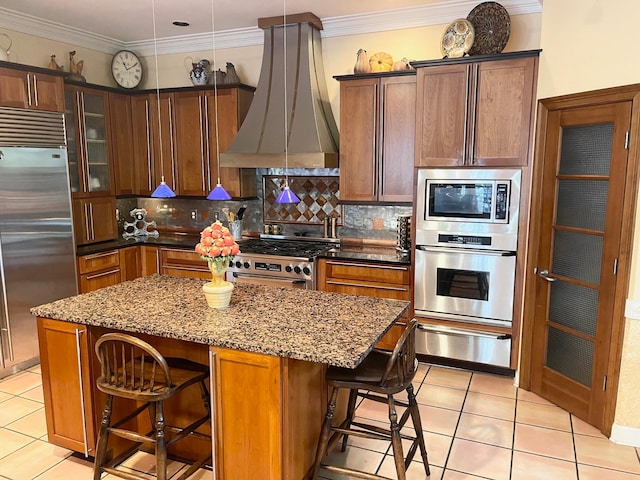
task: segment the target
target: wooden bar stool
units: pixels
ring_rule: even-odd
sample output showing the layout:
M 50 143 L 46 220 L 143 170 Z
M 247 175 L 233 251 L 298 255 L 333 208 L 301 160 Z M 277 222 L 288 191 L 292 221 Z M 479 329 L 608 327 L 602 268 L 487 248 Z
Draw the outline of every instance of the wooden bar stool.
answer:
M 211 414 L 207 384 L 209 373 L 208 367 L 185 359 L 164 357 L 151 345 L 133 336 L 120 333 L 109 333 L 100 337 L 96 343 L 96 352 L 101 364 L 101 375 L 97 380 L 97 388 L 108 395 L 103 412 L 96 452 L 94 468 L 94 480 L 99 480 L 103 472 L 122 478 L 133 479 L 149 479 L 148 475 L 118 471 L 115 466 L 147 443 L 155 444 L 156 472 L 157 480 L 166 480 L 167 452 L 168 446 L 190 435 L 204 436 L 194 430 L 210 420 Z M 200 385 L 205 414 L 200 418 L 186 427 L 181 428 L 165 425 L 163 402 L 196 382 Z M 111 423 L 113 397 L 122 397 L 145 403 L 115 423 Z M 107 445 L 111 434 L 139 443 L 117 458 L 107 462 Z M 153 430 L 147 434 L 143 435 L 137 432 L 119 428 L 146 410 L 149 414 Z M 211 458 L 210 454 L 192 464 L 178 479 L 184 479 L 192 475 Z M 174 434 L 169 440 L 167 437 L 167 431 Z
M 426 475 L 430 475 L 427 453 L 424 441 L 419 411 L 411 383 L 416 373 L 418 364 L 415 354 L 415 331 L 419 323 L 413 318 L 398 341 L 392 353 L 376 350 L 372 351 L 356 369 L 328 367 L 326 378 L 332 390 L 316 453 L 312 479 L 317 479 L 321 465 L 327 470 L 363 479 L 386 479 L 387 477 L 349 468 L 321 464 L 327 452 L 342 437 L 341 451 L 345 452 L 348 435 L 391 441 L 398 480 L 406 480 L 406 471 L 419 447 Z M 357 401 L 359 397 L 387 404 L 389 409 L 390 429 L 385 429 L 378 426 L 354 421 Z M 337 426 L 332 425 L 333 416 L 338 392 L 342 387 L 350 390 L 346 419 Z M 415 432 L 415 437 L 399 433 L 410 416 Z M 395 400 L 393 395 L 404 390 L 408 393 L 408 402 Z M 403 452 L 402 439 L 413 440 L 405 458 Z M 396 411 L 396 404 L 406 408 L 399 421 Z

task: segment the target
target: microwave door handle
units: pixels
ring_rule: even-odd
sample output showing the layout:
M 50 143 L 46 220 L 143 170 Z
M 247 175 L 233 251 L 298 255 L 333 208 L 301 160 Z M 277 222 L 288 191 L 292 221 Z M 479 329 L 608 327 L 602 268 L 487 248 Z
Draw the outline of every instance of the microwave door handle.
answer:
M 516 256 L 516 251 L 488 250 L 468 248 L 436 247 L 431 247 L 423 245 L 417 245 L 415 249 L 422 251 L 434 253 L 440 253 L 467 254 L 471 253 L 476 254 L 492 256 L 498 256 L 503 257 Z

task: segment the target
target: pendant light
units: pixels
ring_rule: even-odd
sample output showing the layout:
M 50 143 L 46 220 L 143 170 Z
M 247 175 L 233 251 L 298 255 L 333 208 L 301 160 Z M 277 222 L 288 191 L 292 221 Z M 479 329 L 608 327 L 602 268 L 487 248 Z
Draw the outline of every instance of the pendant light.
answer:
M 217 79 L 217 75 L 215 74 L 216 60 L 215 31 L 215 25 L 214 2 L 212 0 L 211 5 L 212 40 L 213 58 L 213 68 L 214 98 L 215 120 L 216 157 L 217 163 L 217 184 L 205 199 L 219 201 L 231 200 L 231 197 L 221 184 L 220 175 L 220 159 L 219 138 L 218 115 L 218 102 Z
M 283 0 L 283 26 L 284 30 L 283 35 L 283 54 L 284 76 L 283 84 L 284 92 L 284 140 L 285 162 L 285 183 L 284 187 L 274 202 L 278 204 L 291 203 L 298 203 L 301 201 L 296 194 L 292 191 L 290 189 L 288 181 L 288 119 L 287 96 L 287 63 L 286 59 L 287 55 L 287 32 L 286 9 L 286 0 Z
M 154 39 L 155 68 L 156 78 L 156 96 L 157 104 L 158 124 L 159 144 L 161 172 L 161 182 L 151 195 L 154 198 L 171 198 L 176 196 L 175 192 L 166 184 L 164 177 L 162 139 L 162 130 L 161 113 L 159 89 L 158 57 L 157 48 L 156 22 L 155 13 L 155 0 L 152 0 L 153 35 Z

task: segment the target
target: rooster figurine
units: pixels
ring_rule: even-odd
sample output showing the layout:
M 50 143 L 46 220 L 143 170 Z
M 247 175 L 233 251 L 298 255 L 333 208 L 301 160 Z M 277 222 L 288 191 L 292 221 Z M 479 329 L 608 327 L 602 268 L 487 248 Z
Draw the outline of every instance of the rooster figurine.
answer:
M 69 63 L 70 61 L 69 70 L 70 74 L 69 77 L 70 79 L 78 81 L 86 82 L 86 79 L 81 74 L 84 64 L 84 60 L 79 61 L 75 63 L 74 57 L 77 51 L 73 51 L 69 52 Z

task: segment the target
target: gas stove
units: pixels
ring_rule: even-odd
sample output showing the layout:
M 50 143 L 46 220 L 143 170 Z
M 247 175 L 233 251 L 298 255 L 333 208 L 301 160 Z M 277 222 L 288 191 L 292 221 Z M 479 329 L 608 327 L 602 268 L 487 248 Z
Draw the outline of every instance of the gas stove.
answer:
M 227 279 L 234 282 L 268 284 L 311 289 L 315 288 L 315 280 L 314 263 L 317 256 L 329 250 L 336 245 L 329 239 L 319 239 L 307 237 L 303 237 L 304 239 L 268 236 L 258 239 L 245 240 L 239 243 L 241 253 L 235 257 L 228 270 Z

